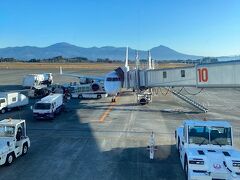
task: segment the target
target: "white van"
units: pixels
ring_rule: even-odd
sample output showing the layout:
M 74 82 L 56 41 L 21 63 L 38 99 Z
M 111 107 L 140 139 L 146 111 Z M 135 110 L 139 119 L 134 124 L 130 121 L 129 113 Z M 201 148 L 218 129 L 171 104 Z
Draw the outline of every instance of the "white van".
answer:
M 39 119 L 52 119 L 58 114 L 62 111 L 63 107 L 63 94 L 51 94 L 43 98 L 34 105 L 33 110 L 33 114 L 34 118 Z
M 8 111 L 14 108 L 21 107 L 27 105 L 29 102 L 29 98 L 24 95 L 17 92 L 1 92 L 0 95 L 0 109 L 1 113 L 5 113 L 7 109 Z

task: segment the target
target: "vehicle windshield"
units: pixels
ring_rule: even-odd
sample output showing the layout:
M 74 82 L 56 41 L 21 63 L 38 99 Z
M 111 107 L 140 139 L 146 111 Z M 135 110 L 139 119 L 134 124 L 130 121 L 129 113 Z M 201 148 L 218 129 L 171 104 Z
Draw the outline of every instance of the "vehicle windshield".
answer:
M 1 108 L 1 104 L 4 103 L 5 103 L 5 99 L 0 98 L 0 106 Z
M 205 126 L 192 126 L 194 127 L 189 127 L 189 144 L 198 144 L 200 145 L 205 144 L 203 145 L 209 144 L 209 128 Z
M 212 127 L 210 133 L 210 140 L 211 144 L 218 145 L 232 145 L 231 133 L 231 129 L 229 126 L 228 128 L 222 127 Z
M 232 145 L 231 132 L 231 128 L 229 127 L 209 127 L 211 128 L 204 126 L 191 126 L 193 127 L 189 127 L 188 132 L 189 140 L 189 144 L 195 144 L 204 145 L 208 144 L 219 145 Z
M 50 109 L 51 104 L 49 103 L 36 103 L 34 107 L 34 109 L 35 109 L 38 110 L 36 109 L 46 110 Z
M 15 133 L 15 127 L 11 126 L 0 125 L 0 137 L 14 137 Z

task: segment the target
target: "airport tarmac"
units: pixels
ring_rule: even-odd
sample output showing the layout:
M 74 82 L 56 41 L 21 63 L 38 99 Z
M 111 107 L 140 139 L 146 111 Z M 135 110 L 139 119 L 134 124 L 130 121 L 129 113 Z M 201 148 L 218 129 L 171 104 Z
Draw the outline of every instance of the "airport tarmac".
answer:
M 239 99 L 240 89 L 204 89 L 201 93 L 195 96 L 189 96 L 202 103 L 210 110 L 207 114 L 202 113 L 170 94 L 166 94 L 165 89 L 153 97 L 153 101 L 150 105 L 142 106 L 136 105 L 136 98 L 131 91 L 122 92 L 118 98 L 116 103 L 110 103 L 111 98 L 105 98 L 98 100 L 81 100 L 73 99 L 66 103 L 66 110 L 52 121 L 38 121 L 33 119 L 30 107 L 26 107 L 20 111 L 7 112 L 6 114 L 0 114 L 1 119 L 8 118 L 19 118 L 26 119 L 27 125 L 27 133 L 31 141 L 31 147 L 27 155 L 19 158 L 10 166 L 4 166 L 0 167 L 0 179 L 32 180 L 39 179 L 54 179 L 58 180 L 73 179 L 161 179 L 169 179 L 180 180 L 185 178 L 175 146 L 174 131 L 185 119 L 222 119 L 227 120 L 234 126 L 234 142 L 236 147 L 240 150 L 240 122 L 239 113 L 240 103 Z M 27 71 L 17 70 L 11 73 L 0 70 L 0 78 L 1 90 L 20 88 L 20 80 L 22 75 L 31 72 Z M 154 160 L 149 160 L 149 152 L 147 149 L 151 132 L 155 132 L 155 138 L 157 149 Z M 61 78 L 55 75 L 55 82 L 61 83 L 67 81 L 72 81 L 67 77 Z M 200 90 L 187 88 L 186 90 L 194 94 Z M 182 90 L 184 94 L 188 93 L 184 90 Z M 32 105 L 35 100 L 31 100 Z

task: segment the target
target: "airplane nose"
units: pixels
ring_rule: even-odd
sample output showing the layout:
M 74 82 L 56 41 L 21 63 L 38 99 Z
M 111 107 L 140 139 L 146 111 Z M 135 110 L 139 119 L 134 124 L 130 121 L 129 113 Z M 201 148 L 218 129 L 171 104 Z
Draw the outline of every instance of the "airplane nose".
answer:
M 115 95 L 119 92 L 121 87 L 120 84 L 120 83 L 107 82 L 104 84 L 104 88 L 107 94 L 114 95 Z

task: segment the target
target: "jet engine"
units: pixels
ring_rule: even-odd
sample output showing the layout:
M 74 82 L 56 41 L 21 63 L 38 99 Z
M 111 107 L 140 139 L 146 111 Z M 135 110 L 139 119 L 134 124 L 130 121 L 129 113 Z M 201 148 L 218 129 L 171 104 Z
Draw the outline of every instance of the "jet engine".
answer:
M 92 91 L 99 91 L 100 89 L 100 85 L 97 83 L 93 83 L 91 86 Z

